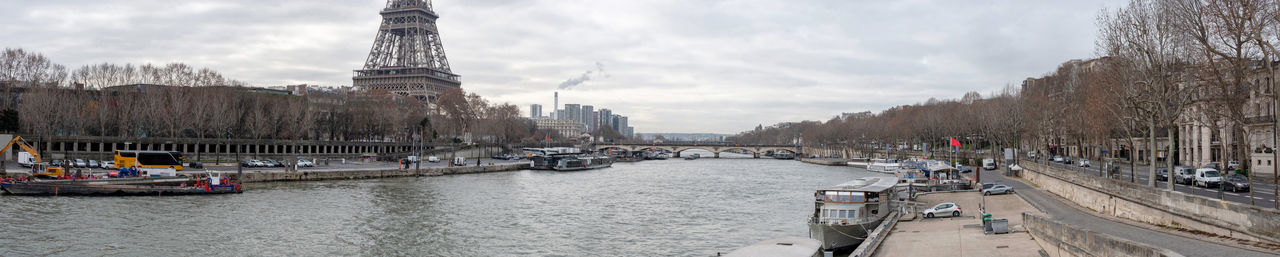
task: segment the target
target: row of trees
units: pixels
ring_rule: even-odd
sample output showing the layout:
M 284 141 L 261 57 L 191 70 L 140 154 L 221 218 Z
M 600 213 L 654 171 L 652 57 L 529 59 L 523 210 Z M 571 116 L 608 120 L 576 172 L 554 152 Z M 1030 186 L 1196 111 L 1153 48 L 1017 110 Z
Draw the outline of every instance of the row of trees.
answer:
M 436 105 L 430 105 L 418 99 L 379 91 L 312 88 L 296 94 L 262 91 L 208 69 L 198 69 L 179 63 L 160 65 L 102 64 L 88 65 L 69 71 L 40 54 L 18 49 L 6 49 L 0 57 L 0 109 L 9 114 L 17 113 L 16 121 L 1 127 L 41 137 L 62 136 L 151 137 L 215 139 L 231 137 L 242 139 L 390 141 L 454 142 L 468 136 L 477 141 L 503 144 L 534 140 L 532 135 L 538 132 L 533 125 L 520 117 L 519 108 L 510 104 L 492 104 L 478 95 L 455 88 L 443 93 Z
M 1223 151 L 1215 159 L 1224 162 L 1235 159 L 1248 168 L 1250 147 L 1257 146 L 1257 134 L 1251 142 L 1247 125 L 1275 126 L 1276 95 L 1272 89 L 1280 53 L 1280 0 L 1132 0 L 1123 8 L 1101 11 L 1097 17 L 1098 35 L 1095 44 L 1099 58 L 1067 61 L 1042 77 L 1026 79 L 1020 87 L 1007 86 L 1004 90 L 984 98 L 972 91 L 958 100 L 930 100 L 924 103 L 895 107 L 876 114 L 867 113 L 820 122 L 790 123 L 740 134 L 731 140 L 744 143 L 788 143 L 800 137 L 806 145 L 859 145 L 910 142 L 942 146 L 947 138 L 954 137 L 981 145 L 1042 147 L 1049 146 L 1074 146 L 1077 151 L 1064 153 L 1092 158 L 1101 157 L 1101 149 L 1117 155 L 1122 144 L 1147 144 L 1143 159 L 1158 160 L 1157 152 L 1168 153 L 1164 166 L 1174 165 L 1180 149 L 1177 140 L 1179 128 L 1207 127 L 1216 141 L 1223 142 Z M 1275 129 L 1267 132 L 1267 145 L 1275 146 Z M 1148 176 L 1155 177 L 1156 165 L 1151 165 Z M 1156 142 L 1167 142 L 1168 149 L 1157 147 Z

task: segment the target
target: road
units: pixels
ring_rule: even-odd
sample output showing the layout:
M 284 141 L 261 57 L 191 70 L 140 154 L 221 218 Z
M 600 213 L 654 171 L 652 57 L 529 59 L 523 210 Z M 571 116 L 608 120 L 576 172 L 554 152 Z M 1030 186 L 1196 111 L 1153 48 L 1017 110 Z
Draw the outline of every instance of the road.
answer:
M 1003 176 L 997 171 L 982 171 L 983 181 L 1008 185 L 1014 188 L 1016 193 L 1038 208 L 1047 213 L 1056 221 L 1126 239 L 1172 250 L 1186 256 L 1278 256 L 1274 254 L 1230 246 L 1217 242 L 1203 241 L 1115 221 L 1084 212 L 1080 209 L 1073 207 L 1074 203 L 1064 202 L 1062 198 L 1029 186 L 1018 180 L 1010 179 Z
M 1276 188 L 1271 179 L 1256 179 L 1251 181 L 1250 190 L 1253 190 L 1253 204 L 1260 207 L 1275 208 L 1276 204 L 1275 195 Z M 1219 198 L 1220 191 L 1216 187 L 1212 188 L 1202 188 L 1189 185 L 1175 184 L 1175 190 L 1180 192 L 1212 198 Z M 1093 167 L 1079 167 L 1075 164 L 1065 164 L 1049 162 L 1050 165 L 1078 171 L 1100 176 L 1100 162 L 1092 161 Z M 1221 191 L 1221 198 L 1228 201 L 1249 204 L 1250 191 L 1238 192 Z M 1136 173 L 1136 183 L 1144 186 L 1147 182 L 1149 170 L 1149 166 L 1141 165 L 1135 165 Z M 1126 181 L 1130 181 L 1130 165 L 1120 165 L 1122 172 L 1122 179 Z M 1159 188 L 1166 188 L 1165 184 L 1161 179 L 1157 183 Z

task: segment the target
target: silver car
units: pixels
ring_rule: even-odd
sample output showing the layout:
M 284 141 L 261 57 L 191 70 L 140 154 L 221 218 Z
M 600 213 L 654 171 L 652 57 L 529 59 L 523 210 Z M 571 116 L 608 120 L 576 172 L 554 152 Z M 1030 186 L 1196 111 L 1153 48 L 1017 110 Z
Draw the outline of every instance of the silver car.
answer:
M 946 203 L 942 203 L 921 212 L 923 214 L 928 218 L 932 218 L 936 216 L 948 215 L 954 217 L 960 216 L 962 212 L 961 208 L 955 203 L 948 202 Z
M 1010 193 L 1015 192 L 1013 188 L 1006 185 L 1002 185 L 998 184 L 982 190 L 983 195 L 1002 194 Z

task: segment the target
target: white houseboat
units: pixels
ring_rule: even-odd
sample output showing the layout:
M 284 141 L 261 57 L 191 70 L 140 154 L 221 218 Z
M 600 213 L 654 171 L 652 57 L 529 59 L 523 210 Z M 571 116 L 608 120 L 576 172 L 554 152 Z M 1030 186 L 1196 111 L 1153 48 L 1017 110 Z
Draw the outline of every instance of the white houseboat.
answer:
M 893 209 L 890 205 L 895 194 L 894 186 L 899 181 L 893 177 L 867 177 L 853 180 L 830 188 L 817 190 L 814 196 L 815 200 L 814 211 L 808 222 L 811 237 L 821 242 L 824 251 L 832 251 L 849 247 L 857 247 L 866 237 L 869 231 L 873 230 Z

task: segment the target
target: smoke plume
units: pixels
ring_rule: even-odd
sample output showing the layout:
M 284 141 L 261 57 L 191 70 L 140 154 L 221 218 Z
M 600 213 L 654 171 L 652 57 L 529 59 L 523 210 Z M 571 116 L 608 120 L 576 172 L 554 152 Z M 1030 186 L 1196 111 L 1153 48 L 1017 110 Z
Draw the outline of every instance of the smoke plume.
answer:
M 596 61 L 596 70 L 587 70 L 581 75 L 577 77 L 571 78 L 559 84 L 558 89 L 568 90 L 575 86 L 580 85 L 592 79 L 593 74 L 600 74 L 607 78 L 611 76 L 605 73 L 602 63 Z

